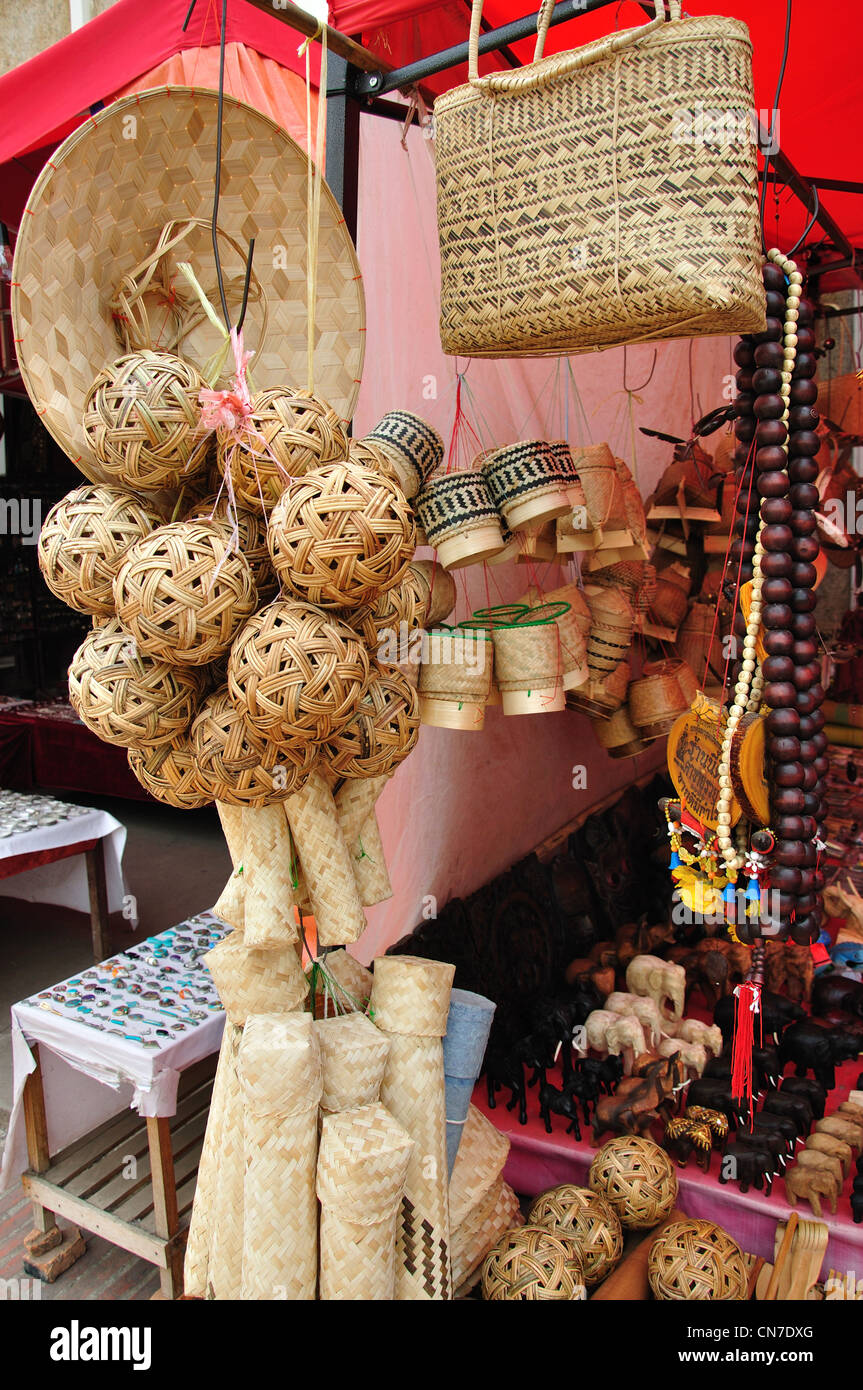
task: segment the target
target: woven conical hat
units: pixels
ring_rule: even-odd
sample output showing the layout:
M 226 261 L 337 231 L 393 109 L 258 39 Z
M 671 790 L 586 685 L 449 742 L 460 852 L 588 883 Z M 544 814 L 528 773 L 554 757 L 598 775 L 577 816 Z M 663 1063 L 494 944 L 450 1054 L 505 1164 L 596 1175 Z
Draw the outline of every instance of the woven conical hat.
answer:
M 122 280 L 151 254 L 167 222 L 211 218 L 214 191 L 217 93 L 201 88 L 164 87 L 125 97 L 89 118 L 60 146 L 35 183 L 25 211 L 15 252 L 12 303 L 18 358 L 24 383 L 49 432 L 91 481 L 105 480 L 81 428 L 85 397 L 97 374 L 124 351 L 110 307 Z M 219 214 L 223 276 L 236 284 L 232 318 L 236 319 L 248 239 L 256 237 L 253 270 L 266 300 L 267 328 L 261 349 L 262 304 L 250 300 L 244 330 L 253 387 L 307 386 L 306 341 L 307 155 L 267 116 L 225 95 Z M 335 200 L 325 183 L 321 190 L 314 389 L 346 422 L 352 414 L 362 373 L 365 332 L 364 295 L 356 253 Z M 209 227 L 202 224 L 169 255 L 173 286 L 187 295 L 188 287 L 175 262 L 188 260 L 212 302 L 219 305 Z M 200 369 L 221 342 L 216 329 L 206 321 L 183 342 L 181 354 Z

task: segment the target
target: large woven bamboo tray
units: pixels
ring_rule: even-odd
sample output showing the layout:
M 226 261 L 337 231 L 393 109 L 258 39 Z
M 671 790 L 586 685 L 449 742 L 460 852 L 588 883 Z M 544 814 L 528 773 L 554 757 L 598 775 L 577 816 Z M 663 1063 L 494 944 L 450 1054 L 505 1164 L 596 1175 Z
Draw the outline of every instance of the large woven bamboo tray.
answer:
M 198 87 L 163 87 L 121 99 L 89 119 L 60 146 L 35 183 L 22 220 L 13 269 L 12 309 L 19 362 L 24 383 L 49 432 L 91 481 L 104 479 L 81 428 L 85 396 L 97 373 L 124 350 L 111 304 L 124 279 L 151 254 L 166 222 L 211 219 L 214 186 L 217 93 Z M 250 298 L 244 331 L 253 388 L 306 385 L 307 156 L 285 131 L 253 108 L 225 96 L 219 222 L 224 276 L 241 289 L 243 264 L 229 237 L 245 252 L 250 237 L 256 237 L 253 271 L 263 294 Z M 365 346 L 365 301 L 357 256 L 335 198 L 322 184 L 316 312 L 315 389 L 346 422 L 351 417 L 359 389 Z M 175 262 L 189 261 L 205 290 L 217 285 L 209 228 L 200 224 L 170 253 L 171 289 L 189 298 L 189 288 Z M 182 341 L 181 354 L 201 369 L 222 341 L 206 318 Z M 172 305 L 165 306 L 162 346 L 169 350 Z M 153 303 L 150 319 L 160 329 L 159 304 Z M 262 345 L 263 298 L 266 302 L 266 332 Z

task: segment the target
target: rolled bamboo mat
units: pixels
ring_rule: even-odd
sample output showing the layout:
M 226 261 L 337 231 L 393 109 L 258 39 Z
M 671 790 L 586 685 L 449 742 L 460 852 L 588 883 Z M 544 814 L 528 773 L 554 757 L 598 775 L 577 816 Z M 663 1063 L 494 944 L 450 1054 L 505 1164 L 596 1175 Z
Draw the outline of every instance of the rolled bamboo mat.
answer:
M 244 836 L 245 826 L 241 807 L 217 801 L 216 805 L 220 820 L 234 868 L 238 869 L 243 863 L 244 851 Z
M 291 946 L 280 951 L 248 949 L 241 932 L 235 930 L 215 946 L 204 958 L 229 1020 L 241 1028 L 250 1015 L 258 1013 L 290 1012 L 301 1007 L 308 993 L 308 981 L 303 971 L 295 948 Z
M 321 1009 L 348 1011 L 365 1012 L 371 996 L 373 974 L 342 947 L 328 952 L 319 963 L 321 969 L 316 990 L 316 1013 Z
M 473 1090 L 480 1072 L 496 1007 L 488 998 L 466 990 L 452 989 L 447 1025 L 443 1045 L 446 1115 L 446 1140 L 448 1172 L 451 1176 L 466 1122 Z
M 243 1093 L 244 1127 L 243 1235 L 241 1297 L 245 1299 L 315 1300 L 317 1277 L 317 1208 L 315 1188 L 318 1107 L 321 1091 L 321 1069 L 318 1041 L 310 1014 L 304 1013 L 254 1015 L 246 1023 L 239 1051 L 238 1068 Z
M 242 866 L 238 870 L 234 869 L 212 910 L 220 918 L 229 925 L 239 930 L 243 930 L 245 919 L 245 887 Z
M 486 1254 L 507 1231 L 525 1224 L 516 1192 L 501 1177 L 496 1180 L 482 1199 L 470 1210 L 462 1223 L 452 1231 L 451 1248 L 453 1283 L 457 1293 L 466 1291 L 472 1274 L 479 1268 Z
M 389 1050 L 389 1040 L 363 1013 L 354 1012 L 316 1020 L 314 1024 L 320 1051 L 322 1077 L 321 1110 L 328 1113 L 353 1110 L 378 1102 Z
M 184 1293 L 190 1297 L 205 1297 L 207 1293 L 211 1243 L 213 1239 L 213 1218 L 219 1184 L 226 1099 L 229 1086 L 229 1073 L 233 1068 L 239 1030 L 226 1020 L 215 1076 L 206 1130 L 199 1163 L 195 1193 L 184 1259 Z
M 243 880 L 245 887 L 244 918 L 245 943 L 249 948 L 279 950 L 289 946 L 297 939 L 298 933 L 294 912 L 295 903 L 291 867 L 292 847 L 290 829 L 281 803 L 240 809 L 244 824 Z
M 324 1117 L 317 1166 L 317 1193 L 321 1204 L 320 1227 L 320 1299 L 326 1301 L 392 1301 L 396 1296 L 396 1226 L 414 1141 L 382 1104 L 373 1104 Z
M 374 778 L 346 780 L 335 796 L 335 803 L 343 833 L 353 865 L 354 875 L 361 901 L 364 906 L 370 906 L 390 898 L 393 891 L 388 872 L 375 809 L 375 804 L 389 777 L 382 776 Z
M 316 922 L 319 946 L 338 946 L 357 940 L 365 929 L 366 920 L 356 883 L 352 860 L 344 837 L 331 790 L 315 768 L 302 789 L 287 799 L 284 806 L 302 868 L 312 913 Z
M 241 1298 L 244 1209 L 243 1196 L 244 1154 L 243 1101 L 237 1066 L 242 1030 L 227 1020 L 224 1028 L 229 1040 L 225 1056 L 225 1074 L 221 1111 L 215 1113 L 212 1103 L 208 1125 L 213 1124 L 217 1131 L 219 1148 L 217 1180 L 211 1189 L 209 1215 L 205 1212 L 201 1219 L 210 1229 L 210 1246 L 207 1270 L 207 1297 L 216 1300 L 235 1300 Z
M 685 1214 L 675 1207 L 667 1218 L 641 1240 L 624 1257 L 622 1261 L 603 1283 L 591 1295 L 591 1301 L 641 1301 L 650 1299 L 648 1276 L 648 1266 L 651 1247 L 659 1235 L 670 1225 L 685 1218 Z
M 464 1131 L 449 1186 L 449 1197 L 451 1230 L 455 1231 L 463 1222 L 471 1210 L 481 1203 L 502 1174 L 510 1148 L 510 1141 L 475 1106 L 470 1105 Z
M 449 1237 L 448 1183 L 445 1126 L 446 1119 L 442 1040 L 446 1027 L 454 967 L 446 963 L 405 956 L 386 956 L 376 959 L 370 1008 L 376 1024 L 391 1040 L 380 1100 L 416 1142 L 409 1165 L 397 1226 L 396 1298 L 400 1300 L 451 1300 L 452 1294 Z

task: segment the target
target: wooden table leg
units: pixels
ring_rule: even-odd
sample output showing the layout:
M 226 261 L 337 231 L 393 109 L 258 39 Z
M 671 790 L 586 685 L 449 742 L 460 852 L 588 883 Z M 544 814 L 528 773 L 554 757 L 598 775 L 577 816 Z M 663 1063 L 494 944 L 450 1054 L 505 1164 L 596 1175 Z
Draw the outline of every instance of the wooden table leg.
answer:
M 22 1094 L 28 1159 L 31 1170 L 38 1173 L 45 1172 L 50 1165 L 50 1155 L 41 1067 L 38 1045 L 33 1045 L 32 1051 L 36 1064 L 35 1070 L 26 1078 Z M 54 1213 L 40 1203 L 32 1201 L 34 1228 L 24 1240 L 28 1251 L 37 1254 L 42 1253 L 60 1243 L 61 1235 Z
M 165 1117 L 146 1117 L 153 1190 L 155 1227 L 156 1234 L 167 1240 L 176 1237 L 179 1229 L 179 1219 L 169 1118 Z M 164 1299 L 173 1299 L 182 1295 L 182 1251 L 177 1249 L 169 1253 L 168 1268 L 160 1272 L 161 1291 Z
M 103 839 L 99 839 L 93 848 L 85 851 L 90 905 L 91 925 L 94 960 L 98 963 L 107 958 L 110 952 L 109 916 Z

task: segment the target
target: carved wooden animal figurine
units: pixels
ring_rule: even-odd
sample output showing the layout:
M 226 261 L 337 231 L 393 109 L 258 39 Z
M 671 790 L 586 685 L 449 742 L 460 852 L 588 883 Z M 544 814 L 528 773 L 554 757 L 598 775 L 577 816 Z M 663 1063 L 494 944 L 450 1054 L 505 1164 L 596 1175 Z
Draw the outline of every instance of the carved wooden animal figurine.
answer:
M 772 1171 L 775 1176 L 784 1171 L 787 1160 L 787 1156 L 784 1138 L 776 1132 L 768 1133 L 762 1130 L 751 1130 L 742 1125 L 737 1131 L 736 1142 L 746 1148 L 766 1150 L 771 1154 L 773 1165 Z
M 773 1177 L 774 1159 L 769 1149 L 736 1140 L 727 1144 L 720 1163 L 719 1178 L 720 1183 L 737 1182 L 742 1193 L 746 1193 L 751 1185 L 760 1190 L 764 1190 L 766 1196 L 770 1195 Z
M 855 1177 L 850 1196 L 850 1203 L 853 1220 L 858 1225 L 863 1219 L 863 1177 L 859 1176 Z
M 819 1082 L 806 1077 L 792 1076 L 783 1079 L 780 1090 L 781 1094 L 803 1095 L 809 1100 L 815 1119 L 823 1118 L 826 1102 L 826 1092 Z
M 831 1115 L 817 1121 L 815 1125 L 816 1132 L 829 1135 L 848 1144 L 854 1154 L 859 1154 L 863 1148 L 863 1130 L 857 1125 L 837 1115 Z
M 754 1047 L 752 1053 L 753 1070 L 757 1091 L 762 1091 L 768 1087 L 775 1088 L 781 1076 L 781 1066 L 777 1049 L 773 1046 L 764 1048 Z M 731 1074 L 731 1054 L 727 1049 L 719 1057 L 709 1059 L 703 1075 L 707 1078 L 725 1079 L 730 1082 Z
M 686 976 L 683 967 L 651 955 L 638 955 L 631 960 L 626 971 L 626 985 L 628 992 L 652 998 L 656 1003 L 662 1017 L 680 1020 L 683 1014 L 686 988 Z
M 797 1153 L 796 1164 L 805 1168 L 822 1169 L 832 1174 L 841 1190 L 844 1180 L 844 1174 L 842 1165 L 838 1158 L 818 1150 L 804 1148 Z
M 552 1133 L 550 1113 L 561 1115 L 570 1121 L 566 1129 L 566 1133 L 573 1133 L 576 1140 L 581 1141 L 581 1131 L 576 1097 L 567 1091 L 561 1091 L 546 1081 L 544 1075 L 540 1081 L 539 1093 L 540 1115 L 544 1122 L 546 1133 Z
M 816 1016 L 824 1016 L 835 1013 L 844 1013 L 854 1017 L 863 1017 L 863 984 L 846 976 L 831 973 L 819 977 L 814 982 L 812 990 L 812 1013 Z
M 577 1098 L 581 1102 L 585 1123 L 590 1123 L 590 1105 L 597 1102 L 599 1095 L 599 1088 L 596 1078 L 588 1073 L 575 1072 L 565 1084 L 564 1090 L 567 1095 Z
M 850 1101 L 844 1101 L 839 1104 L 835 1113 L 859 1125 L 863 1126 L 863 1108 Z
M 700 1077 L 707 1062 L 707 1054 L 705 1048 L 699 1044 L 687 1042 L 675 1037 L 669 1037 L 663 1039 L 659 1046 L 659 1056 L 671 1056 L 678 1053 L 689 1077 Z
M 612 992 L 605 1001 L 604 1009 L 622 1016 L 635 1016 L 643 1030 L 647 1047 L 652 1049 L 657 1047 L 661 1038 L 663 1021 L 655 1001 L 650 998 L 624 992 Z
M 769 990 L 780 993 L 797 1002 L 809 1003 L 814 977 L 814 961 L 809 947 L 786 941 L 778 941 L 767 939 L 765 943 L 765 959 L 764 963 L 765 985 Z
M 633 957 L 638 954 L 655 952 L 664 943 L 672 944 L 674 940 L 674 928 L 672 923 L 654 925 L 649 927 L 643 924 L 628 923 L 616 929 L 615 936 L 619 968 L 624 971 Z
M 780 1054 L 783 1064 L 794 1062 L 798 1076 L 805 1076 L 808 1070 L 812 1070 L 816 1078 L 827 1091 L 836 1086 L 835 1064 L 847 1058 L 857 1057 L 860 1050 L 860 1039 L 836 1029 L 825 1028 L 811 1021 L 801 1021 L 790 1026 L 783 1034 L 780 1050 Z
M 787 1158 L 793 1156 L 797 1148 L 799 1137 L 796 1124 L 787 1117 L 760 1112 L 755 1114 L 752 1124 L 752 1128 L 756 1133 L 764 1135 L 765 1140 L 781 1142 L 784 1146 Z
M 490 1109 L 496 1108 L 496 1094 L 503 1086 L 510 1090 L 510 1099 L 506 1107 L 510 1112 L 518 1105 L 519 1124 L 527 1125 L 526 1091 L 523 1064 L 504 1050 L 489 1049 L 486 1054 L 484 1067 L 486 1078 L 488 1104 Z
M 713 1138 L 709 1126 L 684 1117 L 678 1117 L 668 1121 L 665 1128 L 664 1139 L 665 1146 L 676 1159 L 679 1167 L 686 1167 L 689 1157 L 694 1154 L 697 1164 L 706 1172 L 709 1168 Z
M 798 1134 L 802 1137 L 808 1133 L 813 1123 L 813 1115 L 809 1100 L 802 1096 L 785 1095 L 780 1092 L 773 1092 L 766 1098 L 763 1108 L 763 1113 L 781 1115 L 792 1120 L 797 1127 Z
M 606 1039 L 608 1028 L 620 1017 L 609 1010 L 597 1009 L 588 1015 L 584 1025 L 585 1031 L 585 1052 L 588 1047 L 598 1051 L 607 1052 Z
M 709 1025 L 697 1019 L 684 1018 L 675 1029 L 674 1036 L 689 1043 L 700 1044 L 712 1057 L 717 1057 L 721 1054 L 723 1047 L 723 1041 L 721 1031 L 716 1025 Z
M 673 1102 L 674 1095 L 684 1083 L 682 1069 L 677 1057 L 656 1060 L 643 1077 L 625 1077 L 618 1083 L 615 1095 L 600 1098 L 595 1108 L 593 1122 L 593 1144 L 605 1130 L 610 1129 L 617 1133 L 643 1134 L 648 1132 L 651 1124 L 663 1118 L 661 1112 Z
M 623 1054 L 623 1068 L 625 1076 L 630 1074 L 634 1057 L 646 1050 L 643 1031 L 640 1024 L 636 1018 L 612 1013 L 606 1010 L 600 1010 L 590 1014 L 585 1024 L 587 1045 L 597 1050 L 613 1054 Z
M 761 1031 L 764 1041 L 776 1043 L 783 1030 L 791 1024 L 804 1018 L 806 1013 L 801 1006 L 781 996 L 766 990 L 761 991 Z M 714 1022 L 720 1027 L 726 1044 L 731 1045 L 734 1025 L 735 1000 L 733 995 L 720 1000 L 714 1010 Z
M 798 1164 L 794 1164 L 786 1172 L 784 1178 L 786 1198 L 793 1207 L 801 1198 L 809 1203 L 816 1218 L 820 1220 L 822 1216 L 821 1197 L 826 1198 L 832 1214 L 836 1214 L 839 1192 L 839 1186 L 833 1176 L 825 1170 L 802 1167 Z
M 599 1092 L 605 1092 L 610 1094 L 623 1075 L 623 1060 L 621 1056 L 615 1055 L 600 1059 L 590 1058 L 580 1058 L 576 1064 L 577 1072 L 591 1077 L 595 1079 Z
M 714 1144 L 719 1148 L 726 1141 L 729 1131 L 729 1124 L 727 1116 L 720 1112 L 701 1106 L 687 1106 L 684 1112 L 684 1117 L 698 1123 L 706 1124 L 710 1130 Z
M 736 1128 L 742 1112 L 740 1104 L 731 1094 L 730 1084 L 720 1079 L 702 1077 L 691 1081 L 687 1095 L 687 1106 L 700 1106 L 721 1111 Z
M 842 1166 L 845 1178 L 849 1174 L 853 1157 L 850 1146 L 841 1140 L 816 1131 L 808 1136 L 805 1142 L 805 1150 L 818 1151 L 830 1155 L 838 1159 Z
M 709 1010 L 713 1009 L 719 1000 L 731 992 L 733 985 L 730 975 L 729 958 L 717 949 L 711 949 L 695 954 L 693 965 L 687 969 L 687 980 L 694 986 L 699 987 Z

